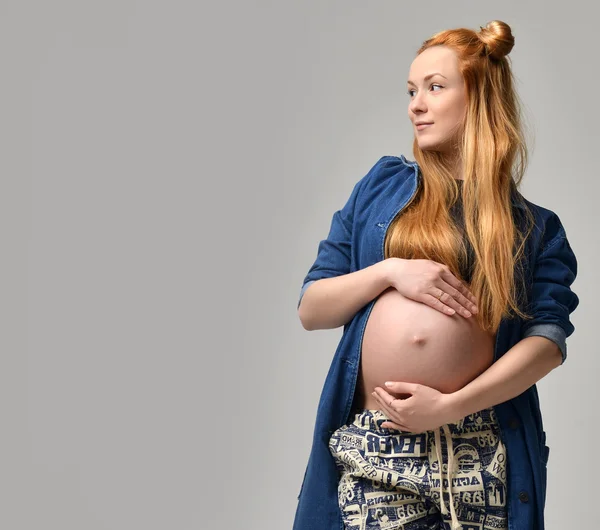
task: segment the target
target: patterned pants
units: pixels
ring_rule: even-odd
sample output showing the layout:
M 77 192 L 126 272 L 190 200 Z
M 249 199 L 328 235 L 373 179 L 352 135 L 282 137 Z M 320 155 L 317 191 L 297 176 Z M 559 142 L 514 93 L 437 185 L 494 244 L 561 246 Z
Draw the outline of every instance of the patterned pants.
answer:
M 453 529 L 471 530 L 508 529 L 506 498 L 506 450 L 500 438 L 500 433 L 494 410 L 490 407 L 433 431 L 415 433 L 380 427 L 388 419 L 383 411 L 366 409 L 356 413 L 353 420 L 332 433 L 329 443 L 329 449 L 335 460 L 340 476 L 338 491 L 339 505 L 346 530 L 366 530 L 371 529 L 394 530 Z M 447 442 L 442 444 L 442 431 Z

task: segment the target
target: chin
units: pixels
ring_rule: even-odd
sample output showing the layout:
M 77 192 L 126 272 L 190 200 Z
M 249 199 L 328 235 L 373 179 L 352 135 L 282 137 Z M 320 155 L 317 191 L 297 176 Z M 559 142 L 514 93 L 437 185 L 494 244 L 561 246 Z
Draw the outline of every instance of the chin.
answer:
M 417 144 L 422 151 L 443 152 L 449 148 L 448 147 L 447 143 L 441 142 L 422 142 Z
M 427 144 L 423 145 L 419 144 L 419 148 L 423 151 L 438 151 L 440 150 L 440 146 L 437 144 Z

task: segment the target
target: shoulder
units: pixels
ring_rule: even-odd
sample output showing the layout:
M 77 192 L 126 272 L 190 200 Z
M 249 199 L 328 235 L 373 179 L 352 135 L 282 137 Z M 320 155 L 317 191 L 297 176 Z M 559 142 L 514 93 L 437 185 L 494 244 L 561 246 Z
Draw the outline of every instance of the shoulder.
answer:
M 402 155 L 398 156 L 392 155 L 384 155 L 374 164 L 366 175 L 361 179 L 363 188 L 375 191 L 391 183 L 396 184 L 407 180 L 416 173 L 417 164 L 408 160 Z
M 406 159 L 402 154 L 398 156 L 394 155 L 383 155 L 374 166 L 378 168 L 377 174 L 381 177 L 385 178 L 408 175 L 414 173 L 417 167 L 417 163 Z
M 532 250 L 536 256 L 539 256 L 554 246 L 558 243 L 563 242 L 563 245 L 570 250 L 570 245 L 567 239 L 567 233 L 560 216 L 553 210 L 535 203 L 525 198 L 519 194 L 522 202 L 532 214 L 535 222 L 531 240 L 534 244 Z

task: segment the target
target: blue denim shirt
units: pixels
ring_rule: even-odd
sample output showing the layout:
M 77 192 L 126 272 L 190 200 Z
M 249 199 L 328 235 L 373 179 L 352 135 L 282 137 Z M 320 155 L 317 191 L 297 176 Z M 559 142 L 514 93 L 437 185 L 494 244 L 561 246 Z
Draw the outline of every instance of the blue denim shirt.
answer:
M 383 156 L 354 186 L 350 196 L 343 208 L 334 213 L 327 239 L 319 243 L 317 255 L 302 284 L 298 306 L 306 289 L 317 280 L 341 275 L 363 269 L 384 259 L 384 239 L 390 223 L 417 191 L 420 167 L 402 156 Z M 523 338 L 533 335 L 545 336 L 560 346 L 563 364 L 567 356 L 566 339 L 575 330 L 569 316 L 579 303 L 578 297 L 570 288 L 577 274 L 577 262 L 559 217 L 552 211 L 532 203 L 520 196 L 522 202 L 513 200 L 514 213 L 527 206 L 535 216 L 535 229 L 527 240 L 524 272 L 529 289 L 525 310 L 535 318 L 526 321 L 519 318 L 503 319 L 497 333 L 494 354 L 494 362 Z M 343 333 L 330 365 L 319 400 L 311 450 L 299 495 L 293 530 L 343 530 L 337 495 L 338 473 L 327 445 L 332 432 L 348 421 L 356 387 L 363 335 L 375 298 L 356 313 L 343 329 Z M 507 504 L 510 530 L 543 530 L 547 469 L 549 450 L 544 429 L 536 384 L 523 393 L 503 403 L 494 406 L 507 452 Z

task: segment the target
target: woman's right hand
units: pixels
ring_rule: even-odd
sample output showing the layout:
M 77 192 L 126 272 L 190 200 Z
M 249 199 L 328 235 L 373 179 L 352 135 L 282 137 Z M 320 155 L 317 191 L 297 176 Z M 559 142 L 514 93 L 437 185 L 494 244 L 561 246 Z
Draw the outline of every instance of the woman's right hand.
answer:
M 423 303 L 445 314 L 452 315 L 456 312 L 467 318 L 478 311 L 475 297 L 461 281 L 453 275 L 448 266 L 428 259 L 415 259 L 387 258 L 388 265 L 387 274 L 390 285 L 407 298 Z

